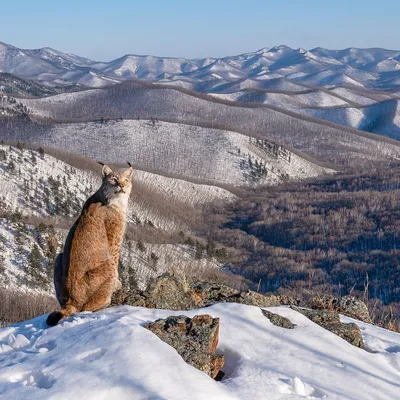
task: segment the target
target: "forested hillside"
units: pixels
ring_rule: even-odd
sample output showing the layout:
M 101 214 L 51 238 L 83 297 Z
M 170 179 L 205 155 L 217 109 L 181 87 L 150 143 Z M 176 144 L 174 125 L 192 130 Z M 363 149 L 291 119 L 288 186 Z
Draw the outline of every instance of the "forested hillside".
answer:
M 238 260 L 231 265 L 232 270 L 241 273 L 264 291 L 278 291 L 306 295 L 310 293 L 329 293 L 339 296 L 351 294 L 369 300 L 371 308 L 380 319 L 400 318 L 400 293 L 398 285 L 400 278 L 400 196 L 400 164 L 389 164 L 374 173 L 338 176 L 334 178 L 256 190 L 239 200 L 223 208 L 216 208 L 213 214 L 204 215 L 214 227 L 213 237 L 225 245 L 238 248 Z

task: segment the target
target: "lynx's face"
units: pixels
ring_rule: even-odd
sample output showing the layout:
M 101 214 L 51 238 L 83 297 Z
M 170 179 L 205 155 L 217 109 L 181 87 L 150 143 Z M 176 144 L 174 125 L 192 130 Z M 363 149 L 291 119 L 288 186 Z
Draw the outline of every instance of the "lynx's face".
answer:
M 120 197 L 129 197 L 132 187 L 132 181 L 133 171 L 132 167 L 129 168 L 122 172 L 115 172 L 111 170 L 111 168 L 105 165 L 103 168 L 102 173 L 103 180 L 102 185 L 102 190 L 105 197 L 109 202 L 113 202 L 113 201 Z

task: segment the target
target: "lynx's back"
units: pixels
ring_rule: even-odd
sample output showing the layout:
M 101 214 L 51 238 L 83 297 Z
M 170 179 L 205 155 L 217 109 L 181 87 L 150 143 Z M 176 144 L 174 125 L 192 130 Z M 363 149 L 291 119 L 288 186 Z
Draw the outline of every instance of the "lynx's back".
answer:
M 57 324 L 59 320 L 79 311 L 96 311 L 105 307 L 110 303 L 113 292 L 121 287 L 118 277 L 118 263 L 120 252 L 120 248 L 125 230 L 128 201 L 132 186 L 132 179 L 133 171 L 131 167 L 122 172 L 113 172 L 108 166 L 104 166 L 102 173 L 103 179 L 102 184 L 98 191 L 87 200 L 78 219 L 70 230 L 65 243 L 64 252 L 57 256 L 54 271 L 54 280 L 57 297 L 61 307 L 61 311 L 56 311 L 50 314 L 47 320 L 47 324 L 52 326 Z

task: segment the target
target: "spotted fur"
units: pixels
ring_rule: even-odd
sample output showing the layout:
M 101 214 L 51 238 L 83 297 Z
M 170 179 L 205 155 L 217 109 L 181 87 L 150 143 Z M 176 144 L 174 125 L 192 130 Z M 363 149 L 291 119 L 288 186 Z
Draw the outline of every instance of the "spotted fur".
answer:
M 122 286 L 118 278 L 118 263 L 121 245 L 125 229 L 128 201 L 132 186 L 133 170 L 131 166 L 123 172 L 115 172 L 105 164 L 102 170 L 102 184 L 98 191 L 87 200 L 78 219 L 72 227 L 66 239 L 63 253 L 57 255 L 54 268 L 54 280 L 57 298 L 62 310 L 51 313 L 46 321 L 48 325 L 53 326 L 57 324 L 59 320 L 80 311 L 97 311 L 109 305 L 113 292 Z

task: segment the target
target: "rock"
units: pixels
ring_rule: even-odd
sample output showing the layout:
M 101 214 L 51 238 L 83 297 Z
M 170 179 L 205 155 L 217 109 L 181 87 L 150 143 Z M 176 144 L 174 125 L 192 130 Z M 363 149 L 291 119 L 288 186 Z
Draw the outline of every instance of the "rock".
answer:
M 237 294 L 233 295 L 226 299 L 226 301 L 231 302 L 262 307 L 272 307 L 281 305 L 280 300 L 278 296 L 270 295 L 266 296 L 256 292 L 250 291 L 245 292 L 241 292 Z
M 286 295 L 279 295 L 278 298 L 280 305 L 293 305 L 300 306 L 302 302 L 302 300 L 301 299 Z
M 129 305 L 139 307 L 146 307 L 146 300 L 144 296 L 139 292 L 135 291 L 127 291 L 123 289 L 122 289 L 115 292 L 112 297 L 110 306 L 113 307 L 113 306 L 124 305 Z
M 224 364 L 224 355 L 216 353 L 218 341 L 219 323 L 219 318 L 213 318 L 209 315 L 195 315 L 192 319 L 183 315 L 179 316 L 171 316 L 165 319 L 159 319 L 151 323 L 145 325 L 145 328 L 149 329 L 162 340 L 177 350 L 177 351 L 186 362 L 204 372 L 214 378 L 221 375 L 219 373 L 220 369 Z
M 337 335 L 356 347 L 364 348 L 364 345 L 360 329 L 356 324 L 352 323 L 342 323 L 340 320 L 339 314 L 333 311 L 325 310 L 313 310 L 301 308 L 295 306 L 291 306 L 292 309 L 304 315 L 308 318 L 315 323 Z
M 171 273 L 166 273 L 153 280 L 145 291 L 125 293 L 121 291 L 114 294 L 111 305 L 127 304 L 133 306 L 139 306 L 153 308 L 176 310 L 187 310 L 195 308 L 200 308 L 220 302 L 233 302 L 261 307 L 269 307 L 281 305 L 280 298 L 276 296 L 266 296 L 252 291 L 242 292 L 222 284 L 218 284 L 196 280 L 183 280 Z
M 178 310 L 188 310 L 196 307 L 196 305 L 192 298 L 188 293 L 182 282 L 178 278 L 171 274 L 166 273 L 151 282 L 144 294 L 145 299 L 146 297 L 146 306 L 152 308 Z
M 336 334 L 341 337 L 348 342 L 353 345 L 360 348 L 364 348 L 364 345 L 362 335 L 360 330 L 357 324 L 353 323 L 341 323 L 341 327 L 338 331 Z
M 273 325 L 287 329 L 294 329 L 295 325 L 287 318 L 271 312 L 270 311 L 261 309 L 262 314 L 270 320 L 270 321 Z
M 271 307 L 280 305 L 279 297 L 271 295 L 267 296 L 251 291 L 241 292 L 237 290 L 221 284 L 213 284 L 206 282 L 196 282 L 191 287 L 190 294 L 198 306 L 202 307 L 214 304 L 220 302 L 231 302 L 262 307 Z
M 188 293 L 192 298 L 195 303 L 198 307 L 202 307 L 214 304 L 220 302 L 226 302 L 229 297 L 240 293 L 239 291 L 222 284 L 217 284 L 208 282 L 200 281 L 196 281 L 191 283 Z
M 327 296 L 323 297 L 316 297 L 312 299 L 312 308 L 317 309 L 326 309 L 338 312 L 339 313 L 359 320 L 368 323 L 372 323 L 372 319 L 370 317 L 367 305 L 362 301 L 349 296 L 338 298 L 331 296 Z
M 187 310 L 196 308 L 196 304 L 193 299 L 188 293 L 182 282 L 175 277 L 174 275 L 166 273 L 151 281 L 146 291 L 124 291 L 123 289 L 113 294 L 111 306 L 122 305 L 127 305 L 151 308 L 178 310 Z

